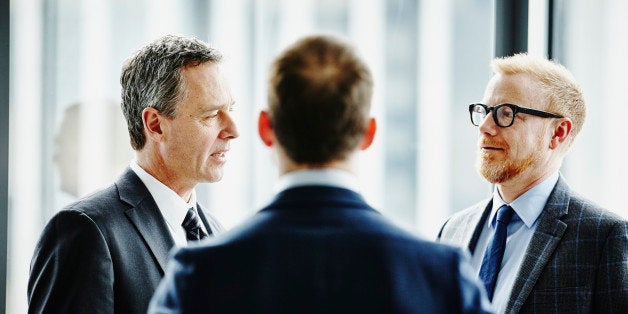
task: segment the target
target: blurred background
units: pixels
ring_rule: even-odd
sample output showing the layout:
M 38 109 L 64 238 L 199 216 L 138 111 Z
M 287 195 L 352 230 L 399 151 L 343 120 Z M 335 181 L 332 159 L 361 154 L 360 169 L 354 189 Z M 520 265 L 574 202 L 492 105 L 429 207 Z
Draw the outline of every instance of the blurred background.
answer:
M 6 246 L 6 313 L 25 313 L 28 270 L 34 247 L 46 221 L 65 205 L 114 181 L 133 157 L 120 107 L 119 75 L 123 61 L 143 45 L 167 33 L 194 36 L 222 50 L 226 57 L 224 67 L 236 98 L 235 117 L 241 136 L 234 141 L 222 182 L 197 186 L 198 199 L 229 228 L 252 214 L 272 197 L 276 171 L 273 158 L 257 138 L 256 130 L 257 115 L 266 105 L 266 74 L 272 58 L 288 44 L 308 33 L 334 33 L 352 40 L 376 76 L 373 112 L 380 128 L 373 147 L 361 156 L 359 177 L 368 202 L 411 232 L 433 239 L 448 215 L 491 195 L 491 187 L 474 170 L 477 129 L 469 123 L 467 104 L 481 100 L 490 72 L 489 63 L 495 53 L 496 21 L 518 20 L 519 16 L 498 14 L 494 6 L 503 0 L 38 0 L 11 0 L 2 17 L 10 17 L 9 37 L 9 118 L 8 132 L 0 130 L 0 138 L 8 142 L 8 178 L 0 178 L 8 182 L 8 211 L 2 217 L 0 244 Z M 623 114 L 628 101 L 624 93 L 628 88 L 628 0 L 529 0 L 527 8 L 527 48 L 530 54 L 550 56 L 570 68 L 584 89 L 588 108 L 588 118 L 561 172 L 576 190 L 626 218 L 628 210 L 622 194 L 628 192 L 628 132 Z

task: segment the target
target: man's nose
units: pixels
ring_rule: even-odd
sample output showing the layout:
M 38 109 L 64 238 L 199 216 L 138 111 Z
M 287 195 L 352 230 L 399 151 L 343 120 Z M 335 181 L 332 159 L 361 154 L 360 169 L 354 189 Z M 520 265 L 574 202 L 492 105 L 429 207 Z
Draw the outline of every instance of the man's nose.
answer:
M 221 138 L 226 139 L 234 139 L 240 136 L 236 125 L 235 122 L 229 113 L 225 113 L 224 116 L 223 122 L 225 125 L 224 129 L 221 132 Z
M 480 124 L 479 127 L 479 131 L 482 133 L 490 134 L 491 135 L 495 135 L 499 126 L 497 125 L 496 124 L 492 115 L 492 111 L 489 111 L 486 116 Z

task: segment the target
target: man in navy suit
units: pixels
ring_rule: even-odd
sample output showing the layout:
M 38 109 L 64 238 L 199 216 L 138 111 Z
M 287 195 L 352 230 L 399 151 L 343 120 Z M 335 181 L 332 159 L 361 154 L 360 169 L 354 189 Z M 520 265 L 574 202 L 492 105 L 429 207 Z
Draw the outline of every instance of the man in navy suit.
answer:
M 369 147 L 375 135 L 376 123 L 369 115 L 372 91 L 372 77 L 366 65 L 346 43 L 328 36 L 312 36 L 298 41 L 282 53 L 273 64 L 270 77 L 269 108 L 260 114 L 258 124 L 259 135 L 264 143 L 273 149 L 278 161 L 280 175 L 277 198 L 248 221 L 231 231 L 201 245 L 177 250 L 149 308 L 149 313 L 484 313 L 488 303 L 480 286 L 474 280 L 464 255 L 460 250 L 419 239 L 395 226 L 367 204 L 357 191 L 356 166 L 357 152 Z
M 195 187 L 198 182 L 214 182 L 220 180 L 230 141 L 239 135 L 229 113 L 234 101 L 220 69 L 221 53 L 196 39 L 173 36 L 165 36 L 144 47 L 126 61 L 121 74 L 122 104 L 136 158 L 114 184 L 69 205 L 50 220 L 42 234 L 33 256 L 28 287 L 29 313 L 146 313 L 150 299 L 164 273 L 169 251 L 174 246 L 185 246 L 188 242 L 222 230 L 218 221 L 196 203 Z
M 472 124 L 479 127 L 477 168 L 483 177 L 495 186 L 492 196 L 452 216 L 441 229 L 440 240 L 467 248 L 473 253 L 472 264 L 485 283 L 488 293 L 498 313 L 628 313 L 628 224 L 626 220 L 583 197 L 569 187 L 559 171 L 564 158 L 585 120 L 585 102 L 580 88 L 569 71 L 561 65 L 543 58 L 521 54 L 493 60 L 492 65 L 495 74 L 487 85 L 482 103 L 470 104 L 469 109 Z M 495 259 L 495 247 L 502 247 L 499 258 Z

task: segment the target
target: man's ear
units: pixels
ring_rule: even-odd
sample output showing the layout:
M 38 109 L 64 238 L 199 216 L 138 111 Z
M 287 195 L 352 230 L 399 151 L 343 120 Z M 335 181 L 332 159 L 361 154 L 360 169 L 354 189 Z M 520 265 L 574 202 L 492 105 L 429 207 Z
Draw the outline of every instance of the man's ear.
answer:
M 258 120 L 258 131 L 260 138 L 265 145 L 271 148 L 275 142 L 275 136 L 270 119 L 268 112 L 264 111 L 261 111 Z
M 571 119 L 567 118 L 560 118 L 554 126 L 552 137 L 550 143 L 550 149 L 556 149 L 559 145 L 565 141 L 571 132 L 572 128 L 572 123 Z
M 151 138 L 153 141 L 157 142 L 161 141 L 164 137 L 163 129 L 165 117 L 156 109 L 151 107 L 146 107 L 142 112 L 142 117 L 144 128 L 145 133 L 147 137 Z
M 360 145 L 360 150 L 365 150 L 370 147 L 374 139 L 376 132 L 377 127 L 375 118 L 370 117 L 367 123 L 367 124 L 362 141 Z

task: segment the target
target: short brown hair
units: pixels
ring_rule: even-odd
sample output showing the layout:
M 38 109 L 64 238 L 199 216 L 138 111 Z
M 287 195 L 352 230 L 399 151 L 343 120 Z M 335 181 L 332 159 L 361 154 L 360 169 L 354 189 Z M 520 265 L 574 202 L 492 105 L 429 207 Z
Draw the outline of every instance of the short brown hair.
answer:
M 372 77 L 369 68 L 358 56 L 352 47 L 340 39 L 330 36 L 319 35 L 303 38 L 295 43 L 278 56 L 271 67 L 268 98 L 270 119 L 277 138 L 291 160 L 301 164 L 320 165 L 336 160 L 342 160 L 359 145 L 364 133 L 369 116 L 373 85 Z
M 528 75 L 537 80 L 544 89 L 549 99 L 548 107 L 542 109 L 559 114 L 572 120 L 573 126 L 571 133 L 567 141 L 567 149 L 571 146 L 576 136 L 582 128 L 586 115 L 586 111 L 585 102 L 582 91 L 572 74 L 563 66 L 557 63 L 544 58 L 532 56 L 525 54 L 516 54 L 515 56 L 494 59 L 491 64 L 493 72 L 507 75 L 524 74 Z
M 143 130 L 142 111 L 148 107 L 153 107 L 166 116 L 173 118 L 176 114 L 177 104 L 181 99 L 185 90 L 185 82 L 181 72 L 182 68 L 189 65 L 197 65 L 207 62 L 219 63 L 223 55 L 217 50 L 197 39 L 171 35 L 167 35 L 146 45 L 124 62 L 120 80 L 122 88 L 121 92 L 122 100 L 121 105 L 128 127 L 131 145 L 136 150 L 141 150 L 145 144 L 146 139 Z

